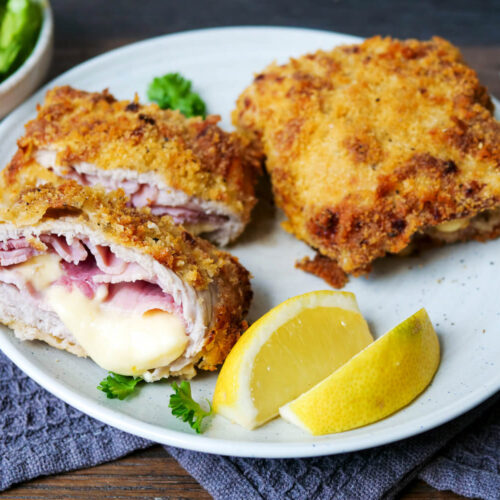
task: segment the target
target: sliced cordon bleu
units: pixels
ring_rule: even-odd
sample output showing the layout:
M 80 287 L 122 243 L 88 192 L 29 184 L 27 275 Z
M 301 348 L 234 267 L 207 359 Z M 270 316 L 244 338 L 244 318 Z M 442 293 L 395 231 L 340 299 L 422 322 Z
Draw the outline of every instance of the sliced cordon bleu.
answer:
M 149 207 L 153 215 L 170 215 L 176 223 L 182 224 L 194 234 L 201 234 L 217 244 L 224 245 L 235 239 L 243 231 L 255 203 L 254 186 L 260 166 L 258 157 L 234 134 L 225 132 L 216 125 L 220 117 L 210 116 L 204 120 L 200 118 L 186 118 L 177 111 L 161 110 L 156 104 L 142 105 L 137 101 L 118 101 L 107 91 L 90 93 L 65 86 L 50 90 L 35 119 L 27 123 L 25 136 L 18 141 L 19 149 L 6 173 L 13 178 L 32 160 L 62 177 L 72 179 L 85 186 L 101 185 L 108 191 L 123 189 L 132 207 Z
M 139 376 L 150 382 L 171 375 L 194 376 L 197 368 L 212 370 L 222 362 L 246 326 L 245 318 L 252 296 L 248 272 L 233 257 L 171 222 L 170 218 L 153 216 L 143 209 L 133 209 L 126 206 L 127 199 L 120 192 L 107 194 L 101 189 L 84 188 L 71 180 L 56 186 L 49 184 L 28 188 L 15 194 L 8 207 L 1 210 L 0 238 L 0 321 L 13 329 L 17 337 L 23 340 L 37 339 L 80 356 L 88 356 L 105 369 L 121 374 Z

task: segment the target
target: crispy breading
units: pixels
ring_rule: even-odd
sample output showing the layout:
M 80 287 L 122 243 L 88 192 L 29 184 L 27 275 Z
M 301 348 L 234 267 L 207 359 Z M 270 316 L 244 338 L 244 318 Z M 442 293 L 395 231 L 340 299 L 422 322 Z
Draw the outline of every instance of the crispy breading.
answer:
M 156 104 L 142 105 L 137 101 L 118 101 L 107 91 L 90 93 L 65 86 L 48 90 L 44 104 L 38 106 L 38 117 L 27 123 L 25 136 L 18 140 L 19 152 L 7 168 L 7 175 L 12 181 L 31 158 L 33 152 L 48 146 L 58 151 L 57 161 L 60 166 L 71 166 L 79 161 L 94 164 L 103 170 L 122 169 L 135 171 L 139 173 L 153 172 L 164 179 L 166 185 L 202 199 L 224 203 L 246 223 L 255 204 L 254 185 L 260 166 L 260 160 L 255 154 L 236 134 L 224 132 L 216 124 L 221 118 L 212 114 L 204 120 L 198 117 L 187 119 L 177 111 L 161 110 Z
M 330 285 L 335 288 L 342 288 L 347 282 L 347 275 L 339 266 L 335 261 L 317 252 L 313 259 L 306 257 L 295 263 L 295 267 L 304 271 L 315 275 L 321 278 Z
M 223 361 L 240 335 L 248 326 L 244 319 L 248 311 L 252 297 L 249 272 L 231 255 L 218 249 L 204 239 L 191 235 L 181 226 L 173 224 L 168 217 L 157 217 L 150 214 L 149 209 L 133 209 L 126 206 L 126 197 L 121 192 L 105 193 L 101 188 L 85 188 L 72 181 L 65 181 L 56 186 L 48 183 L 38 187 L 20 188 L 10 192 L 10 200 L 4 192 L 4 204 L 0 211 L 0 221 L 9 222 L 17 226 L 35 225 L 47 218 L 72 217 L 76 224 L 81 223 L 104 235 L 107 241 L 148 254 L 175 273 L 196 290 L 206 289 L 210 285 L 216 285 L 218 299 L 214 306 L 213 319 L 207 330 L 206 341 L 197 364 L 201 369 L 212 370 Z
M 337 263 L 344 272 L 356 275 L 368 272 L 373 260 L 386 254 L 402 252 L 415 237 L 446 221 L 475 215 L 498 207 L 500 200 L 500 125 L 492 116 L 493 106 L 485 88 L 480 85 L 476 73 L 463 62 L 459 50 L 448 42 L 438 37 L 426 42 L 375 37 L 359 45 L 344 46 L 303 56 L 280 66 L 273 64 L 256 76 L 253 83 L 239 97 L 233 116 L 234 125 L 265 153 L 276 200 L 287 216 L 286 229 Z M 461 235 L 465 238 L 484 238 L 497 236 L 499 227 L 486 231 L 477 228 Z M 307 268 L 325 270 L 325 266 L 309 262 Z
M 0 176 L 0 193 L 4 198 L 6 196 L 12 200 L 14 193 L 19 193 L 22 189 L 39 185 L 45 183 L 49 183 L 54 185 L 58 185 L 67 181 L 53 172 L 40 165 L 30 156 L 25 155 L 23 151 L 18 149 L 8 165 L 2 172 Z

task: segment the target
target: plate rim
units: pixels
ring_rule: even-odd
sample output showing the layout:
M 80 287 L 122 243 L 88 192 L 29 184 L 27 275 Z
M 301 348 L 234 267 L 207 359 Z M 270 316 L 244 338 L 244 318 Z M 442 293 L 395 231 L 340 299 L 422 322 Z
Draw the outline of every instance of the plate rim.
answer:
M 16 347 L 14 342 L 9 341 L 10 332 L 5 334 L 0 334 L 0 349 L 20 369 L 44 388 L 63 401 L 88 415 L 116 428 L 158 443 L 201 452 L 252 458 L 292 458 L 322 456 L 362 450 L 391 443 L 423 433 L 450 421 L 477 406 L 500 390 L 500 374 L 461 398 L 455 403 L 417 419 L 381 431 L 374 435 L 357 436 L 339 441 L 324 439 L 313 442 L 274 442 L 270 443 L 216 438 L 173 430 L 143 421 L 102 405 L 96 400 L 72 390 L 47 374 Z M 77 65 L 51 80 L 10 113 L 0 124 L 0 136 L 14 123 L 18 126 L 17 114 L 30 107 L 50 87 L 60 84 L 74 72 L 86 71 L 94 65 L 99 64 L 133 48 L 142 47 L 167 39 L 223 33 L 234 31 L 281 31 L 339 36 L 353 43 L 361 41 L 362 37 L 325 30 L 287 26 L 227 26 L 183 31 L 158 36 L 122 46 L 94 57 Z M 498 110 L 500 103 L 493 98 Z M 241 447 L 242 442 L 248 446 Z

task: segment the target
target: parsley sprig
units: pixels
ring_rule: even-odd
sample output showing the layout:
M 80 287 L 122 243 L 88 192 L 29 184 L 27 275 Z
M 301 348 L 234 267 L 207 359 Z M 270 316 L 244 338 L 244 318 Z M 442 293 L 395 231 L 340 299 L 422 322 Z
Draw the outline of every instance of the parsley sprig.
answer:
M 97 388 L 105 393 L 109 399 L 117 399 L 122 400 L 134 392 L 138 383 L 142 381 L 141 377 L 136 378 L 129 376 L 120 375 L 113 372 L 110 372 L 106 378 L 102 380 Z
M 197 433 L 202 433 L 201 424 L 204 419 L 213 415 L 213 410 L 209 401 L 207 400 L 210 410 L 206 411 L 192 398 L 190 382 L 182 381 L 179 386 L 176 382 L 171 383 L 174 393 L 170 396 L 169 407 L 172 411 L 172 414 L 183 421 L 188 423 Z
M 161 77 L 154 78 L 149 86 L 147 94 L 150 100 L 157 103 L 161 109 L 177 109 L 187 117 L 198 116 L 206 117 L 206 105 L 199 95 L 191 90 L 191 82 L 183 77 L 178 73 L 169 73 Z

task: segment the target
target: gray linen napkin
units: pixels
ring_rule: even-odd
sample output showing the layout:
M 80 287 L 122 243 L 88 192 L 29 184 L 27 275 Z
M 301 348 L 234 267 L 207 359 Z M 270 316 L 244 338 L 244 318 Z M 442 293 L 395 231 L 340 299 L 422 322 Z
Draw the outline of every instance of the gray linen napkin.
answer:
M 185 450 L 167 447 L 168 451 L 188 471 L 217 499 L 329 499 L 341 500 L 391 498 L 418 475 L 437 489 L 448 489 L 465 496 L 489 499 L 500 499 L 500 393 L 479 407 L 459 418 L 424 434 L 392 444 L 355 453 L 316 458 L 285 460 L 248 459 L 195 453 Z M 235 484 L 245 487 L 241 491 L 235 489 Z
M 216 499 L 346 499 L 391 497 L 419 473 L 421 477 L 438 489 L 449 489 L 467 496 L 489 499 L 500 499 L 500 399 L 498 395 L 474 410 L 450 423 L 419 436 L 390 445 L 360 452 L 319 458 L 286 460 L 243 459 L 192 452 L 176 448 L 165 447 Z M 0 352 L 0 491 L 16 483 L 40 476 L 91 466 L 118 458 L 134 450 L 151 446 L 149 441 L 124 433 L 99 422 L 70 407 L 43 389 L 14 366 L 4 355 Z

